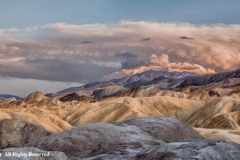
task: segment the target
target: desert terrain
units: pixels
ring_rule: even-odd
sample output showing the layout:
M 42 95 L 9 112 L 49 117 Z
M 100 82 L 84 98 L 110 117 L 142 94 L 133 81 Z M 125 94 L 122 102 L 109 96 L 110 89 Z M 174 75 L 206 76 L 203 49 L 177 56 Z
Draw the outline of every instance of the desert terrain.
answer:
M 83 86 L 68 89 L 55 93 L 51 93 L 44 95 L 40 90 L 30 94 L 24 98 L 18 100 L 14 98 L 0 98 L 0 139 L 1 153 L 12 152 L 19 152 L 23 153 L 34 152 L 43 154 L 49 152 L 51 159 L 168 159 L 210 159 L 214 158 L 221 159 L 238 159 L 240 156 L 240 70 L 208 75 L 185 74 L 178 73 L 178 75 L 154 71 L 148 71 L 138 74 L 108 81 L 91 83 Z M 20 159 L 24 157 L 15 157 Z M 40 159 L 45 157 L 37 157 Z

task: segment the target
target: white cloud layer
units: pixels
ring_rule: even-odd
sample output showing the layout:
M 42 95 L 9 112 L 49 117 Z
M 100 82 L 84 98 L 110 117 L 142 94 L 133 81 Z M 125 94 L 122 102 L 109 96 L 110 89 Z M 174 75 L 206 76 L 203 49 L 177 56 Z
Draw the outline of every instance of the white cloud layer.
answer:
M 6 77 L 27 78 L 67 82 L 86 82 L 100 80 L 104 77 L 113 78 L 144 71 L 149 69 L 173 71 L 189 71 L 203 74 L 231 70 L 239 68 L 240 58 L 239 54 L 240 50 L 240 25 L 224 25 L 220 24 L 212 25 L 196 25 L 185 23 L 158 23 L 141 21 L 139 22 L 124 21 L 114 24 L 103 24 L 77 25 L 60 23 L 22 29 L 0 29 L 0 75 Z M 195 39 L 180 39 L 181 36 L 191 37 Z
M 130 69 L 122 69 L 121 71 L 117 71 L 112 73 L 105 76 L 104 75 L 104 79 L 109 79 L 120 78 L 124 76 L 130 75 L 143 72 L 149 70 L 153 70 L 157 71 L 160 70 L 164 70 L 170 72 L 184 72 L 182 71 L 192 72 L 200 74 L 210 74 L 217 73 L 213 70 L 208 68 L 208 69 L 205 68 L 200 65 L 196 64 L 191 64 L 186 62 L 182 63 L 173 63 L 169 62 L 169 58 L 167 54 L 163 54 L 159 56 L 155 55 L 157 54 L 152 54 L 149 59 L 148 62 L 148 66 L 140 66 L 136 68 Z

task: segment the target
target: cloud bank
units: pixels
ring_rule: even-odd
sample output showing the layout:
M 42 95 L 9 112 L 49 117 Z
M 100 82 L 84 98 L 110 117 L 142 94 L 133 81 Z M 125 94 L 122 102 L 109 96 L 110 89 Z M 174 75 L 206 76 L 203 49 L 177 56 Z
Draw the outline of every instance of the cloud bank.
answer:
M 151 69 L 155 70 L 178 71 L 186 71 L 200 73 L 200 74 L 221 72 L 240 68 L 240 58 L 239 54 L 240 50 L 240 25 L 225 25 L 221 24 L 211 25 L 196 25 L 185 23 L 158 23 L 142 21 L 136 22 L 124 21 L 114 24 L 101 24 L 79 25 L 60 23 L 21 29 L 14 28 L 10 29 L 0 29 L 0 75 L 5 77 L 26 78 L 67 82 L 77 82 L 86 83 L 90 81 L 102 80 L 104 78 L 114 78 L 136 73 Z M 186 40 L 178 37 L 194 37 L 194 39 Z

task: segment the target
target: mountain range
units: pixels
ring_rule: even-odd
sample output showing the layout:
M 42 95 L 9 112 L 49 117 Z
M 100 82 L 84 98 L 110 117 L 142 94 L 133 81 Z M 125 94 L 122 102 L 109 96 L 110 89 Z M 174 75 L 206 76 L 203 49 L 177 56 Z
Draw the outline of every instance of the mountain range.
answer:
M 45 95 L 49 97 L 62 94 L 77 92 L 80 90 L 83 90 L 91 88 L 100 88 L 114 86 L 122 86 L 119 88 L 123 89 L 126 88 L 130 88 L 141 87 L 156 84 L 161 82 L 161 81 L 182 79 L 182 78 L 198 76 L 203 76 L 198 74 L 189 72 L 175 72 L 159 71 L 150 70 L 132 75 L 126 76 L 122 78 L 109 80 L 109 81 L 98 82 L 94 82 L 78 87 L 73 87 L 69 88 L 59 91 L 56 93 L 49 93 Z
M 234 71 L 226 72 L 215 74 L 199 74 L 187 72 L 176 72 L 156 71 L 150 70 L 142 73 L 138 73 L 130 76 L 126 76 L 122 78 L 118 79 L 114 79 L 107 81 L 90 83 L 79 87 L 73 87 L 65 89 L 56 93 L 46 94 L 46 96 L 51 97 L 59 97 L 59 98 L 72 93 L 76 93 L 80 96 L 84 95 L 84 96 L 98 100 L 104 98 L 132 94 L 137 92 L 141 92 L 150 91 L 149 95 L 158 94 L 154 92 L 159 92 L 165 90 L 176 91 L 180 91 L 184 89 L 193 92 L 197 92 L 198 89 L 204 88 L 209 90 L 210 94 L 216 94 L 218 93 L 210 89 L 219 86 L 220 88 L 229 87 L 235 87 L 239 86 L 240 82 L 239 80 L 240 76 L 240 69 Z
M 21 97 L 13 95 L 4 94 L 0 94 L 0 97 L 4 98 L 8 98 L 6 99 L 11 98 L 16 98 L 18 100 L 23 99 Z

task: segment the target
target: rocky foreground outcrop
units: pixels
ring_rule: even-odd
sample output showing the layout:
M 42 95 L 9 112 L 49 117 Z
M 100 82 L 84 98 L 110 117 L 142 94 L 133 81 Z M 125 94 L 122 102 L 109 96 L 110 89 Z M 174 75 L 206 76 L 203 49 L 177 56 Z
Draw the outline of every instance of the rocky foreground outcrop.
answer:
M 43 150 L 64 152 L 66 155 L 80 158 L 92 156 L 102 154 L 126 154 L 131 158 L 145 149 L 151 147 L 171 141 L 185 140 L 190 139 L 200 139 L 201 137 L 196 134 L 192 129 L 185 125 L 180 121 L 174 118 L 170 117 L 146 117 L 144 118 L 138 118 L 122 123 L 96 123 L 84 125 L 73 129 L 56 134 L 51 135 L 30 143 L 26 145 L 38 148 Z M 170 129 L 167 128 L 171 125 Z
M 136 118 L 119 123 L 95 123 L 83 125 L 75 128 L 58 133 L 49 135 L 45 135 L 45 131 L 40 128 L 17 119 L 5 120 L 1 122 L 1 145 L 7 147 L 20 147 L 18 148 L 7 148 L 0 150 L 1 157 L 0 159 L 7 160 L 13 160 L 17 159 L 22 160 L 72 160 L 85 159 L 89 160 L 96 159 L 127 159 L 131 160 L 174 159 L 195 159 L 202 160 L 215 159 L 219 160 L 232 159 L 238 159 L 240 156 L 240 145 L 231 142 L 206 140 L 197 134 L 194 130 L 175 118 L 171 117 L 142 117 L 140 118 Z M 7 157 L 5 154 L 10 152 L 18 156 Z M 32 153 L 33 157 L 28 155 Z
M 195 131 L 191 128 L 187 126 L 182 122 L 177 119 L 170 117 L 163 117 L 159 118 L 155 117 L 147 117 L 143 118 L 137 118 L 126 121 L 124 123 L 129 125 L 133 125 L 138 127 L 155 138 L 158 139 L 160 139 L 166 142 L 174 142 L 183 140 L 194 139 L 200 139 L 201 137 L 195 133 Z
M 217 141 L 205 140 L 182 122 L 172 117 L 145 117 L 137 118 L 120 123 L 94 123 L 85 125 L 66 131 L 48 136 L 27 144 L 24 146 L 29 147 L 34 147 L 48 151 L 57 151 L 65 153 L 69 158 L 74 159 L 80 158 L 83 159 L 132 159 L 143 160 L 162 159 L 197 159 L 201 160 L 214 159 L 226 160 L 224 159 L 236 159 L 240 157 L 240 145 L 224 141 Z
M 50 135 L 50 133 L 43 128 L 39 126 L 37 126 L 27 122 L 20 119 L 8 119 L 0 121 L 0 146 L 1 148 L 18 147 L 23 145 L 24 144 L 31 142 L 40 138 L 43 137 Z
M 64 152 L 67 156 L 82 157 L 86 157 L 92 155 L 107 153 L 116 152 L 122 153 L 127 152 L 131 150 L 139 151 L 143 148 L 147 146 L 152 146 L 160 144 L 164 142 L 164 141 L 156 139 L 142 130 L 135 126 L 124 125 L 124 124 L 119 125 L 99 123 L 90 124 L 81 126 L 67 131 L 56 134 L 51 135 L 38 140 L 28 144 L 25 146 L 32 146 L 43 150 L 54 151 L 59 151 Z
M 240 155 L 240 145 L 223 141 L 198 140 L 194 140 L 190 141 L 174 142 L 172 143 L 162 144 L 156 147 L 154 147 L 144 151 L 136 156 L 139 160 L 161 159 L 188 159 L 209 160 L 235 160 L 239 159 Z
M 128 153 L 122 154 L 118 154 L 114 153 L 97 155 L 91 157 L 85 158 L 87 159 L 108 160 L 112 159 L 119 160 L 123 159 L 128 160 L 238 160 L 240 156 L 240 145 L 223 141 L 200 140 L 187 140 L 189 141 L 184 141 L 160 144 L 160 145 L 147 148 L 139 153 L 136 153 L 133 157 L 132 155 Z

